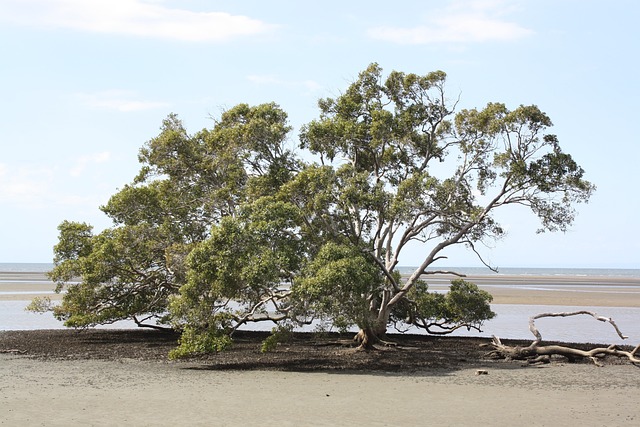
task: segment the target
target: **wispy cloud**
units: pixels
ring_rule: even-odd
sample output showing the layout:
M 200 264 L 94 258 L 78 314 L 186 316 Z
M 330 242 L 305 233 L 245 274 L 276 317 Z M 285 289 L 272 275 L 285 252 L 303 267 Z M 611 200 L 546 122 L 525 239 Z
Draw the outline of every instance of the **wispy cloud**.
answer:
M 45 199 L 47 199 L 51 189 L 51 183 L 55 174 L 53 169 L 40 167 L 27 167 L 23 166 L 15 167 L 0 163 L 0 201 L 5 206 L 17 205 L 24 206 L 28 206 L 41 205 Z
M 302 88 L 308 93 L 314 93 L 322 89 L 322 86 L 318 83 L 312 80 L 286 80 L 273 75 L 249 75 L 246 79 L 255 84 L 260 85 L 274 86 L 294 88 Z
M 514 22 L 508 21 L 505 17 L 513 8 L 502 0 L 485 0 L 465 1 L 457 0 L 450 3 L 448 7 L 436 11 L 428 18 L 424 24 L 412 27 L 384 26 L 373 28 L 368 31 L 368 37 L 400 44 L 449 44 L 480 43 L 494 41 L 509 41 L 519 39 L 530 35 L 534 32 Z
M 102 91 L 89 93 L 78 93 L 74 95 L 81 103 L 92 108 L 112 110 L 123 112 L 131 112 L 163 108 L 170 106 L 168 102 L 141 100 L 139 96 L 135 91 L 117 90 Z
M 223 42 L 237 37 L 261 34 L 271 31 L 275 26 L 250 17 L 220 12 L 201 12 L 167 7 L 157 0 L 3 0 L 0 4 L 0 20 L 17 24 L 53 28 L 62 28 L 89 32 L 104 33 L 197 42 Z
M 0 163 L 0 206 L 5 210 L 19 209 L 24 208 L 38 210 L 49 210 L 62 206 L 68 207 L 72 206 L 84 209 L 92 209 L 104 202 L 106 197 L 98 182 L 84 186 L 73 185 L 73 181 L 87 185 L 88 181 L 76 180 L 71 181 L 65 180 L 64 175 L 68 174 L 74 178 L 80 175 L 86 169 L 94 164 L 106 162 L 111 157 L 108 152 L 79 157 L 74 165 L 70 170 L 59 166 L 45 166 L 37 164 L 25 164 L 17 165 L 5 163 Z
M 106 162 L 111 158 L 110 152 L 106 151 L 98 153 L 82 156 L 77 159 L 74 166 L 69 170 L 69 174 L 74 177 L 78 177 L 85 171 L 87 167 L 93 164 L 98 164 Z

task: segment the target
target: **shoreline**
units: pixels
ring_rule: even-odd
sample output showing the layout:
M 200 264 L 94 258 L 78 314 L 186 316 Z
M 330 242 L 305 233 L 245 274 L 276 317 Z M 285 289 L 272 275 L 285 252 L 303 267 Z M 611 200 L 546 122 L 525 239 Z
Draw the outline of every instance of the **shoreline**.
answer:
M 491 293 L 494 297 L 493 304 L 546 305 L 569 306 L 616 307 L 640 307 L 640 278 L 626 277 L 576 276 L 507 275 L 472 275 L 462 279 L 475 283 L 481 288 Z M 55 284 L 47 279 L 45 273 L 13 272 L 11 273 L 0 273 L 0 301 L 29 301 L 36 297 L 48 297 L 55 301 L 61 299 L 62 295 L 53 292 Z M 431 290 L 442 292 L 447 290 L 450 281 L 457 276 L 440 274 L 427 277 Z

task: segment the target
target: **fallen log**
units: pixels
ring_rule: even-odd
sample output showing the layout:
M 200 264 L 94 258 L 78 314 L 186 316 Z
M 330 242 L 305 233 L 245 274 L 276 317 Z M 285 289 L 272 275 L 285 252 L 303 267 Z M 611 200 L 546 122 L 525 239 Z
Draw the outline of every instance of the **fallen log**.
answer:
M 640 364 L 640 344 L 630 351 L 624 350 L 613 344 L 606 347 L 598 347 L 588 350 L 584 350 L 562 345 L 542 345 L 542 336 L 535 324 L 535 320 L 546 317 L 565 317 L 581 315 L 588 315 L 599 321 L 611 324 L 618 336 L 624 339 L 628 339 L 620 330 L 613 319 L 598 315 L 593 312 L 582 310 L 573 312 L 543 313 L 530 317 L 529 322 L 529 329 L 536 339 L 528 346 L 511 346 L 503 344 L 498 336 L 493 336 L 490 345 L 493 349 L 488 355 L 492 357 L 519 360 L 525 360 L 531 363 L 548 363 L 553 355 L 563 356 L 569 359 L 582 358 L 588 358 L 598 366 L 602 366 L 600 359 L 606 356 L 626 357 L 633 365 Z

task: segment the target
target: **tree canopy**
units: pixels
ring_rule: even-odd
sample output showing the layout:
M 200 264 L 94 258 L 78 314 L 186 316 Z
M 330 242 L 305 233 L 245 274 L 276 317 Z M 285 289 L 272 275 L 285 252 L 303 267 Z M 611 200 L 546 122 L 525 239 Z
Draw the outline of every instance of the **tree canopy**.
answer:
M 447 295 L 428 291 L 428 277 L 448 246 L 465 245 L 482 259 L 476 245 L 505 234 L 493 212 L 508 205 L 526 205 L 540 220 L 540 231 L 565 231 L 574 220 L 576 204 L 587 201 L 594 190 L 573 158 L 561 150 L 557 136 L 546 132 L 553 123 L 536 105 L 520 106 L 512 110 L 499 103 L 488 103 L 485 108 L 458 111 L 445 95 L 445 72 L 439 71 L 421 75 L 392 72 L 385 78 L 378 64 L 371 64 L 339 97 L 318 100 L 319 116 L 301 128 L 298 150 L 289 149 L 291 129 L 286 114 L 277 104 L 239 105 L 223 113 L 211 128 L 189 135 L 176 115 L 168 116 L 157 135 L 140 150 L 141 172 L 101 208 L 113 221 L 113 226 L 95 235 L 87 223 L 62 222 L 51 276 L 66 293 L 54 314 L 69 326 L 82 327 L 125 319 L 155 317 L 183 332 L 181 343 L 174 356 L 224 349 L 236 329 L 251 322 L 275 322 L 285 329 L 308 323 L 358 332 L 356 339 L 365 347 L 381 340 L 390 325 L 419 327 L 430 333 L 448 333 L 460 327 L 477 328 L 492 315 L 490 294 L 463 280 L 454 280 Z M 422 261 L 407 278 L 398 272 L 401 255 L 418 242 Z

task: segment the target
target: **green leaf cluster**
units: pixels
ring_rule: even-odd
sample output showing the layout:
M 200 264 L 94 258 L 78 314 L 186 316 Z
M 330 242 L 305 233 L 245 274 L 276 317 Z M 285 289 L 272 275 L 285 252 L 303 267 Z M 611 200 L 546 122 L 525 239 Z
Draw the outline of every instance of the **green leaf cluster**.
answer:
M 232 344 L 231 338 L 226 334 L 217 329 L 213 328 L 204 333 L 200 330 L 197 331 L 190 327 L 185 327 L 182 331 L 177 347 L 169 352 L 169 359 L 177 359 L 185 357 L 220 352 L 229 349 Z
M 262 342 L 261 351 L 263 353 L 271 352 L 275 350 L 279 344 L 286 343 L 292 341 L 293 337 L 293 325 L 289 324 L 281 325 L 272 329 L 272 333 Z
M 409 292 L 406 300 L 396 306 L 392 314 L 392 320 L 398 324 L 408 324 L 417 326 L 433 334 L 444 334 L 449 333 L 461 327 L 480 329 L 484 321 L 494 318 L 495 314 L 491 309 L 490 304 L 493 298 L 488 292 L 480 289 L 475 284 L 462 279 L 451 280 L 450 290 L 446 293 L 429 292 L 427 282 L 420 280 Z
M 372 324 L 374 319 L 370 310 L 370 298 L 383 283 L 381 271 L 359 248 L 351 245 L 338 243 L 330 241 L 323 246 L 304 268 L 296 281 L 294 298 L 307 304 L 309 310 L 319 317 L 331 319 L 338 329 L 343 330 L 355 325 L 362 327 Z

